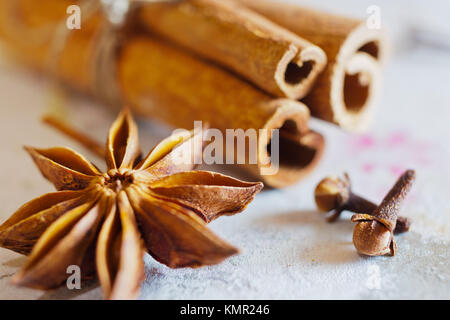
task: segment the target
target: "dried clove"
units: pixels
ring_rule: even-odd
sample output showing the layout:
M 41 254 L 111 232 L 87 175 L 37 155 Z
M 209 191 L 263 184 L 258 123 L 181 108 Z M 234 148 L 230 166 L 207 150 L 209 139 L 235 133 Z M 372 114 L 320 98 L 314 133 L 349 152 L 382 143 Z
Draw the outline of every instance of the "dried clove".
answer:
M 328 222 L 333 222 L 337 220 L 343 211 L 349 211 L 355 213 L 359 213 L 364 212 L 371 213 L 376 210 L 378 206 L 372 202 L 352 192 L 351 183 L 348 173 L 344 173 L 343 178 L 336 176 L 330 176 L 323 179 L 317 186 L 315 190 L 315 201 L 317 206 L 320 211 L 329 213 L 326 217 Z M 394 233 L 397 234 L 408 232 L 411 225 L 411 221 L 408 217 L 398 217 Z
M 356 214 L 352 216 L 352 222 L 357 222 L 353 235 L 353 242 L 357 251 L 361 254 L 372 256 L 389 255 L 394 256 L 397 249 L 393 234 L 397 223 L 398 213 L 402 203 L 406 197 L 415 179 L 415 171 L 409 169 L 400 177 L 394 186 L 386 196 L 380 205 L 370 214 Z

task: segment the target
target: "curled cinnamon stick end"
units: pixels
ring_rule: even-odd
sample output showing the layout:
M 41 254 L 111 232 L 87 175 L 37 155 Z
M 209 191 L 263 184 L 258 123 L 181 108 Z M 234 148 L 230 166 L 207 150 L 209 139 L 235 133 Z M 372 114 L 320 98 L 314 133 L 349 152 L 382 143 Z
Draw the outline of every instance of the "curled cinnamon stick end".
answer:
M 143 115 L 161 120 L 176 127 L 192 128 L 195 121 L 201 120 L 210 124 L 211 128 L 216 128 L 225 133 L 227 129 L 240 129 L 244 131 L 252 129 L 257 131 L 257 164 L 241 165 L 271 187 L 284 187 L 297 182 L 312 170 L 317 164 L 322 155 L 324 140 L 320 134 L 309 130 L 310 112 L 301 102 L 285 99 L 274 99 L 245 81 L 222 69 L 197 59 L 173 46 L 154 39 L 149 34 L 144 37 L 131 37 L 123 44 L 118 63 L 118 75 L 126 103 Z M 273 138 L 272 129 L 279 129 L 279 168 L 272 160 L 271 154 Z
M 325 139 L 320 133 L 310 130 L 309 125 L 310 116 L 306 107 L 302 104 L 288 100 L 282 99 L 272 101 L 271 103 L 275 108 L 275 112 L 263 128 L 270 132 L 273 130 L 279 130 L 279 143 L 277 156 L 271 153 L 273 144 L 272 137 L 263 135 L 259 135 L 258 164 L 259 175 L 269 185 L 273 187 L 280 188 L 288 186 L 296 183 L 306 176 L 315 168 L 322 157 L 325 145 Z M 272 170 L 276 168 L 276 173 Z
M 380 89 L 380 73 L 384 50 L 385 40 L 381 31 L 377 29 L 369 29 L 364 21 L 333 15 L 297 6 L 276 1 L 256 0 L 234 0 L 243 4 L 289 30 L 322 48 L 328 56 L 328 64 L 323 73 L 319 76 L 315 85 L 304 101 L 310 109 L 313 116 L 332 122 L 349 131 L 362 131 L 370 124 Z
M 143 26 L 153 32 L 159 33 L 193 52 L 233 70 L 262 89 L 276 96 L 297 99 L 303 98 L 309 91 L 320 72 L 324 69 L 327 59 L 325 54 L 321 48 L 277 25 L 260 15 L 231 0 L 190 0 L 177 3 L 158 3 L 140 8 L 139 19 Z

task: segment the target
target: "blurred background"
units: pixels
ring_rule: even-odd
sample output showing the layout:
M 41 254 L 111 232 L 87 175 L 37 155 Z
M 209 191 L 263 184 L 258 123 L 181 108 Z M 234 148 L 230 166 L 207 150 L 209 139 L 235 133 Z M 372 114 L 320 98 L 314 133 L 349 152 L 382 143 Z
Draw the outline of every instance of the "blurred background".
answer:
M 366 12 L 369 6 L 375 5 L 380 7 L 383 23 L 383 27 L 387 28 L 394 44 L 395 53 L 399 54 L 413 48 L 421 46 L 439 48 L 445 50 L 449 50 L 450 43 L 450 24 L 447 17 L 450 7 L 449 1 L 441 0 L 434 0 L 428 3 L 418 0 L 409 1 L 403 0 L 392 1 L 386 0 L 373 1 L 361 0 L 348 0 L 337 2 L 333 1 L 319 0 L 315 1 L 309 0 L 302 1 L 292 0 L 277 0 L 292 3 L 300 3 L 317 8 L 325 8 L 332 12 L 361 18 Z
M 318 168 L 304 180 L 287 189 L 263 191 L 244 214 L 213 223 L 210 227 L 221 236 L 242 249 L 242 254 L 218 266 L 192 270 L 171 270 L 146 257 L 147 275 L 141 298 L 154 299 L 239 299 L 362 298 L 366 299 L 389 298 L 450 298 L 449 242 L 450 238 L 450 167 L 450 40 L 450 1 L 364 0 L 327 1 L 289 0 L 293 2 L 363 19 L 368 16 L 367 7 L 376 4 L 381 10 L 382 27 L 387 30 L 390 38 L 389 56 L 384 71 L 383 95 L 372 127 L 365 133 L 357 135 L 347 133 L 332 125 L 314 119 L 312 127 L 325 135 L 327 142 L 325 154 Z M 23 203 L 53 189 L 40 175 L 21 146 L 48 147 L 58 145 L 70 146 L 90 156 L 97 164 L 101 162 L 77 145 L 41 123 L 39 118 L 46 112 L 59 109 L 76 125 L 101 141 L 105 140 L 107 130 L 115 115 L 113 111 L 78 96 L 69 95 L 43 77 L 38 76 L 11 62 L 0 45 L 0 204 L 0 223 Z M 316 210 L 312 195 L 316 183 L 326 175 L 349 172 L 355 191 L 378 203 L 402 172 L 409 168 L 415 169 L 419 178 L 402 212 L 414 220 L 411 232 L 398 237 L 399 254 L 394 258 L 369 259 L 358 256 L 351 244 L 352 224 L 344 219 L 330 226 Z M 62 289 L 48 293 L 9 286 L 8 279 L 25 261 L 23 257 L 2 249 L 0 253 L 0 299 L 39 298 L 101 298 L 100 290 L 93 284 L 77 293 Z M 140 122 L 141 140 L 145 151 L 170 132 L 170 128 L 146 120 Z M 367 285 L 368 271 L 380 270 L 380 286 L 374 289 Z

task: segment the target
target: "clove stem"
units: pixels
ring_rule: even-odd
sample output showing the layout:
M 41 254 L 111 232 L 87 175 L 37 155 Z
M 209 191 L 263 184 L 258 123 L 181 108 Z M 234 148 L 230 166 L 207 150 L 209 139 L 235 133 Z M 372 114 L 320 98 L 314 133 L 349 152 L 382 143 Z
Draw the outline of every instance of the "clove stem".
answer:
M 373 213 L 374 216 L 387 220 L 393 221 L 397 220 L 397 216 L 401 205 L 406 196 L 410 189 L 415 179 L 415 172 L 412 170 L 408 170 L 400 177 L 396 183 L 383 200 L 380 206 Z
M 356 213 L 360 213 L 369 211 L 371 213 L 375 211 L 379 207 L 372 202 L 361 197 L 355 194 L 351 193 L 348 202 L 343 206 L 343 210 L 351 211 Z M 396 234 L 404 233 L 409 231 L 411 224 L 411 220 L 406 217 L 400 216 L 397 219 L 397 223 L 394 232 Z

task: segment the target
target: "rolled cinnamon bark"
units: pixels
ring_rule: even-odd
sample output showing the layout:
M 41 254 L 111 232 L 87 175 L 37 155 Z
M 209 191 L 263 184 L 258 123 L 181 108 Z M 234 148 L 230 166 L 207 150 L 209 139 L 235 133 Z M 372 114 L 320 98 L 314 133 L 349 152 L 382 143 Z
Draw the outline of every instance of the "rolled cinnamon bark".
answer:
M 175 47 L 149 35 L 135 36 L 131 34 L 128 41 L 123 44 L 109 75 L 120 84 L 121 94 L 131 107 L 142 115 L 162 120 L 176 127 L 192 128 L 195 120 L 202 120 L 223 131 L 227 129 L 267 129 L 268 135 L 257 132 L 257 164 L 244 166 L 247 170 L 260 177 L 269 185 L 275 187 L 283 187 L 297 182 L 314 168 L 321 157 L 324 145 L 323 137 L 309 129 L 309 111 L 302 103 L 285 99 L 275 99 L 234 74 L 214 65 L 201 60 Z M 15 8 L 22 20 L 20 32 L 14 33 L 21 38 L 11 37 L 11 32 L 5 32 L 5 25 L 0 22 L 0 35 L 18 57 L 35 68 L 48 73 L 48 57 L 52 55 L 54 75 L 69 85 L 81 91 L 96 95 L 95 77 L 91 76 L 95 68 L 95 46 L 102 39 L 101 32 L 104 25 L 99 14 L 94 15 L 87 21 L 83 21 L 83 29 L 70 31 L 59 54 L 50 55 L 54 28 L 41 29 L 42 26 L 54 26 L 62 18 L 66 18 L 65 11 L 58 11 L 62 1 L 67 4 L 66 0 L 43 0 L 38 5 L 45 5 L 47 11 L 32 11 L 25 4 L 35 8 L 38 4 L 31 0 L 17 0 Z M 274 164 L 270 162 L 273 139 L 270 135 L 272 129 L 280 129 L 279 148 L 279 170 L 271 174 L 260 174 L 270 172 Z M 38 31 L 44 32 L 44 41 L 26 43 L 21 41 Z M 0 20 L 10 13 L 9 0 L 0 0 Z M 107 82 L 111 79 L 103 79 Z
M 328 64 L 324 72 L 319 76 L 313 89 L 304 100 L 310 109 L 313 116 L 335 123 L 345 129 L 353 131 L 359 131 L 365 129 L 369 125 L 380 90 L 380 62 L 383 58 L 384 38 L 381 30 L 369 29 L 364 21 L 329 14 L 278 1 L 256 0 L 235 0 L 304 38 L 321 47 L 328 56 Z
M 241 79 L 222 69 L 199 60 L 181 51 L 175 49 L 172 45 L 147 37 L 134 37 L 123 45 L 118 64 L 118 74 L 126 101 L 140 113 L 147 116 L 160 119 L 177 127 L 192 128 L 194 121 L 201 120 L 209 123 L 211 127 L 220 129 L 223 133 L 228 129 L 267 129 L 267 134 L 258 133 L 257 164 L 253 165 L 248 164 L 242 165 L 249 171 L 258 176 L 267 184 L 273 187 L 283 187 L 296 183 L 313 169 L 321 157 L 325 141 L 321 135 L 309 129 L 309 111 L 302 103 L 286 99 L 274 99 Z M 280 129 L 279 146 L 279 167 L 277 172 L 271 172 L 270 168 L 274 168 L 275 163 L 270 163 L 271 139 L 271 129 Z
M 96 50 L 96 41 L 102 28 L 103 18 L 101 14 L 97 12 L 89 17 L 87 12 L 82 11 L 82 30 L 70 30 L 66 29 L 67 9 L 72 4 L 82 5 L 83 1 L 73 0 L 42 0 L 38 1 L 30 0 L 0 0 L 0 44 L 5 44 L 5 48 L 12 51 L 12 56 L 22 63 L 36 70 L 42 71 L 58 78 L 76 89 L 93 94 L 93 57 Z
M 326 57 L 322 49 L 305 40 L 244 7 L 230 0 L 190 0 L 173 3 L 158 3 L 142 7 L 139 16 L 142 25 L 148 29 L 164 36 L 212 61 L 216 62 L 232 70 L 267 92 L 279 97 L 286 97 L 294 99 L 303 98 L 310 90 L 316 78 L 324 68 L 326 63 Z

